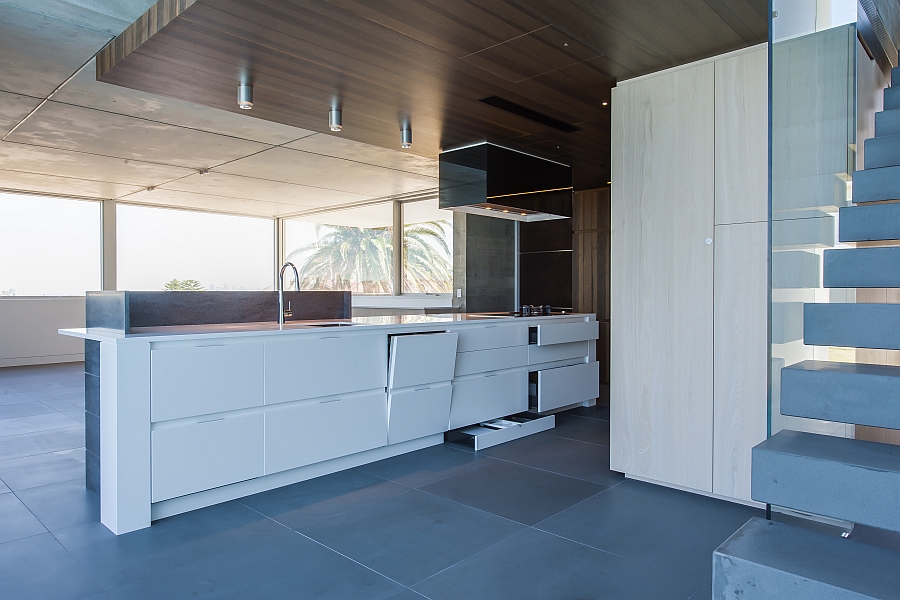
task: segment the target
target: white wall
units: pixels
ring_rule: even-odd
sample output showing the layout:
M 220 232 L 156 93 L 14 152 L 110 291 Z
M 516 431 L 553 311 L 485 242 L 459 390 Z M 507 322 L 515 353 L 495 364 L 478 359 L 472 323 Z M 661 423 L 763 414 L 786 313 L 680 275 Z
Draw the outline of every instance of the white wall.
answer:
M 81 361 L 85 358 L 83 340 L 59 335 L 58 328 L 85 327 L 85 297 L 7 297 L 0 299 L 0 367 Z

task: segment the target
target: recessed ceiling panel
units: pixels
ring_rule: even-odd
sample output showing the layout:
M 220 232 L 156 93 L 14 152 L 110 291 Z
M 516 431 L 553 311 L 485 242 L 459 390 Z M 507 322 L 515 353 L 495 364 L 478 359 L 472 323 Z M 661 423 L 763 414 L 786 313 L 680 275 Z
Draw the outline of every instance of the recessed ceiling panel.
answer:
M 305 216 L 293 217 L 297 220 L 322 224 L 363 228 L 383 228 L 392 226 L 393 220 L 393 207 L 391 201 L 364 206 L 354 207 L 349 209 L 332 211 Z
M 114 36 L 120 33 L 153 5 L 156 0 L 3 0 L 4 3 L 90 29 L 107 33 Z
M 553 24 L 462 58 L 466 62 L 512 82 L 516 82 L 545 73 L 566 67 L 598 56 L 600 53 L 561 31 Z
M 225 174 L 213 171 L 205 175 L 194 174 L 163 186 L 164 189 L 268 202 L 294 206 L 294 210 L 298 210 L 350 203 L 366 199 L 372 196 L 311 187 L 263 179 Z
M 437 187 L 438 179 L 409 173 L 278 147 L 224 165 L 216 170 L 220 172 L 285 182 L 364 195 L 371 197 L 380 197 L 423 190 Z
M 122 202 L 164 207 L 227 213 L 270 218 L 298 211 L 297 207 L 292 205 L 246 199 L 242 199 L 191 192 L 185 192 L 158 188 L 152 191 L 141 191 L 122 198 Z
M 194 170 L 151 163 L 95 155 L 77 152 L 10 142 L 0 142 L 0 164 L 7 169 L 38 174 L 55 175 L 143 187 L 159 185 L 195 172 Z
M 438 177 L 438 161 L 434 159 L 379 147 L 342 138 L 337 135 L 318 134 L 285 145 L 285 147 L 366 164 L 389 168 L 432 177 Z
M 41 99 L 27 96 L 0 91 L 0 137 L 2 137 L 23 118 L 41 102 Z
M 0 3 L 0 90 L 38 97 L 46 97 L 88 60 L 111 39 L 107 34 L 82 28 L 72 24 Z
M 138 187 L 119 184 L 56 176 L 0 169 L 0 189 L 28 191 L 54 195 L 59 195 L 103 199 L 114 199 L 141 189 Z
M 96 80 L 96 70 L 93 62 L 53 96 L 54 101 L 86 107 L 234 137 L 268 144 L 277 145 L 311 135 L 316 132 L 255 118 L 252 113 L 237 114 L 197 104 L 156 95 L 102 82 Z
M 160 123 L 50 101 L 43 106 L 10 136 L 8 140 L 30 144 L 116 157 L 198 169 L 207 168 L 266 149 L 267 145 L 226 136 L 177 127 Z

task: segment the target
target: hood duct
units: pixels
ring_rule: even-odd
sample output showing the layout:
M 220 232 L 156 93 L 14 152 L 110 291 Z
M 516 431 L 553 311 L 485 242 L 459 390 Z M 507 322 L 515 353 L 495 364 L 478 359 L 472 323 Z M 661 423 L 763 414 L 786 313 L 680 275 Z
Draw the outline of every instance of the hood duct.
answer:
M 440 208 L 488 216 L 528 222 L 572 217 L 572 167 L 489 143 L 484 143 L 441 153 L 439 161 L 440 177 Z

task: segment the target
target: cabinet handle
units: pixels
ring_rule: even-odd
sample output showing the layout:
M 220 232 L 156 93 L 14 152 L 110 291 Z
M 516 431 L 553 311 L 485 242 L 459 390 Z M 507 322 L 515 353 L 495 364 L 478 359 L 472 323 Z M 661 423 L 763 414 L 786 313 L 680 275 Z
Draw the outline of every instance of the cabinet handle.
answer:
M 485 375 L 485 378 L 492 377 L 496 377 L 497 375 L 497 373 L 493 373 Z
M 197 422 L 197 424 L 207 423 L 225 420 L 225 418 L 223 417 L 221 418 L 214 419 L 203 421 Z
M 319 403 L 323 404 L 326 403 L 332 403 L 341 401 L 341 399 L 334 399 L 330 400 L 320 401 Z
M 425 388 L 420 388 L 413 390 L 417 392 L 420 391 L 430 390 L 432 388 L 430 387 L 423 387 Z

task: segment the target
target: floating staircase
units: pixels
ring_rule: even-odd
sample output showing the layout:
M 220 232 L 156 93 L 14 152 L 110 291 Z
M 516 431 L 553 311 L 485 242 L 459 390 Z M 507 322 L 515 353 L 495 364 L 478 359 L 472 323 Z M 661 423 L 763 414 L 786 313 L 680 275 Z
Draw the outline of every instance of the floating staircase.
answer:
M 713 559 L 713 597 L 718 600 L 751 600 L 781 598 L 796 600 L 900 598 L 900 552 L 762 519 L 752 519 L 715 551 Z M 760 502 L 900 533 L 900 446 L 782 429 L 752 450 L 752 498 Z M 781 413 L 786 415 L 900 430 L 900 367 L 810 360 L 781 369 Z M 884 90 L 884 111 L 876 115 L 876 137 L 865 142 L 865 168 L 853 174 L 853 206 L 840 209 L 840 241 L 845 242 L 880 242 L 900 240 L 900 69 L 894 68 L 892 78 L 898 79 L 898 87 Z M 900 304 L 848 304 L 803 304 L 803 341 L 810 345 L 900 350 Z M 825 250 L 823 266 L 823 286 L 831 288 L 900 288 L 900 246 Z

